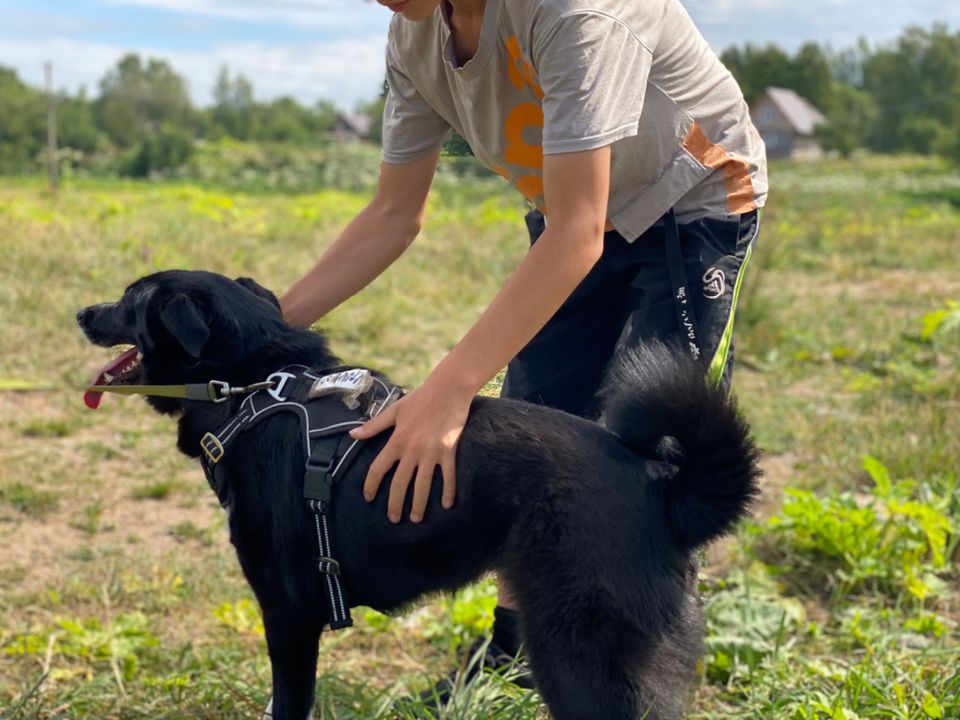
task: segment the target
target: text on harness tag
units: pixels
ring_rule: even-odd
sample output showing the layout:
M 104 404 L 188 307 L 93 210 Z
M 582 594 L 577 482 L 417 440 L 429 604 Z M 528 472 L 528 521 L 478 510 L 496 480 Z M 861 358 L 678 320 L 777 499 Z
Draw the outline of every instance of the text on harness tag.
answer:
M 351 369 L 322 377 L 314 382 L 307 396 L 311 399 L 318 398 L 333 394 L 339 394 L 344 395 L 344 400 L 348 407 L 354 408 L 358 405 L 357 397 L 370 389 L 373 384 L 373 375 L 366 369 Z

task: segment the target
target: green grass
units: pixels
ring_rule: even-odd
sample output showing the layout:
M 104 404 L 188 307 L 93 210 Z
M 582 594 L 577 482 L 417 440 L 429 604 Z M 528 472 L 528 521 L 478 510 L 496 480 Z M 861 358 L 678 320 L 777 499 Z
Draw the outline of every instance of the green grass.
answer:
M 752 521 L 708 553 L 702 580 L 708 615 L 707 653 L 691 713 L 693 718 L 887 719 L 960 718 L 960 581 L 957 570 L 960 537 L 960 176 L 935 162 L 908 158 L 862 158 L 773 168 L 771 194 L 737 326 L 735 390 L 766 454 L 764 492 Z M 72 315 L 82 305 L 114 298 L 137 276 L 168 267 L 204 268 L 232 275 L 251 275 L 279 292 L 304 272 L 365 199 L 360 192 L 337 190 L 306 194 L 244 193 L 197 185 L 75 182 L 52 200 L 39 183 L 0 181 L 0 347 L 0 404 L 0 528 L 7 550 L 0 562 L 0 717 L 11 720 L 59 718 L 255 718 L 269 696 L 269 670 L 258 612 L 226 539 L 225 520 L 196 465 L 173 453 L 175 426 L 134 399 L 107 398 L 97 414 L 83 408 L 79 390 L 106 357 L 79 338 Z M 469 181 L 439 177 L 423 235 L 391 271 L 320 323 L 340 356 L 384 369 L 401 383 L 416 385 L 479 315 L 527 247 L 520 203 L 497 181 Z M 457 646 L 486 630 L 495 593 L 489 581 L 396 618 L 360 609 L 352 630 L 324 635 L 317 684 L 319 718 L 427 718 L 425 707 L 409 699 L 457 663 Z M 512 691 L 496 678 L 483 678 L 461 688 L 443 718 L 546 718 L 537 694 Z
M 36 488 L 22 482 L 15 482 L 11 484 L 0 486 L 0 502 L 24 514 L 37 518 L 42 518 L 56 509 L 59 503 L 56 494 Z
M 163 500 L 169 497 L 174 491 L 175 487 L 175 482 L 168 480 L 161 480 L 142 486 L 134 488 L 131 492 L 131 496 L 135 499 L 143 500 L 147 499 L 152 500 Z

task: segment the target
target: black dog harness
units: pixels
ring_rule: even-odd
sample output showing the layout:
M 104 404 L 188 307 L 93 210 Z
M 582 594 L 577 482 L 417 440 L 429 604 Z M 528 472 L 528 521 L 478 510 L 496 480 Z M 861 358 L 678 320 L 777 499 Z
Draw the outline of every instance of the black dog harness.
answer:
M 350 437 L 348 431 L 365 423 L 402 395 L 401 389 L 363 369 L 347 369 L 321 374 L 304 366 L 293 365 L 271 374 L 262 387 L 246 397 L 234 417 L 215 432 L 208 432 L 201 439 L 201 462 L 209 483 L 223 506 L 229 507 L 231 500 L 226 469 L 220 462 L 237 439 L 260 422 L 280 412 L 292 412 L 299 419 L 305 453 L 304 497 L 315 521 L 319 554 L 318 569 L 324 579 L 331 613 L 331 630 L 352 626 L 349 603 L 340 581 L 340 564 L 335 558 L 332 541 L 332 514 L 330 510 L 334 482 L 350 465 L 361 442 Z

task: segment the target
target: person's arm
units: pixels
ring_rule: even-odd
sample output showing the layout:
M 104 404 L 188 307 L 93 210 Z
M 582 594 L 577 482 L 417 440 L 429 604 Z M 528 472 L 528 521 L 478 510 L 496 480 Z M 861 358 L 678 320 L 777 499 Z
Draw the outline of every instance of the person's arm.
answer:
M 288 290 L 280 300 L 284 318 L 292 325 L 308 326 L 368 285 L 398 258 L 410 244 L 419 232 L 430 187 L 440 153 L 439 145 L 431 154 L 417 161 L 401 165 L 381 163 L 379 188 L 371 202 L 348 225 L 330 247 L 324 252 L 311 270 Z
M 596 263 L 602 253 L 609 190 L 610 148 L 545 156 L 543 170 L 545 199 L 550 224 L 478 321 L 437 366 L 424 384 L 351 434 L 360 438 L 369 438 L 394 425 L 393 435 L 369 469 L 364 487 L 365 498 L 372 501 L 386 472 L 398 462 L 389 490 L 388 513 L 392 521 L 399 522 L 409 483 L 415 478 L 411 521 L 418 522 L 423 518 L 434 470 L 439 464 L 443 475 L 443 506 L 451 508 L 455 497 L 455 447 L 465 424 L 472 398 L 548 321 Z

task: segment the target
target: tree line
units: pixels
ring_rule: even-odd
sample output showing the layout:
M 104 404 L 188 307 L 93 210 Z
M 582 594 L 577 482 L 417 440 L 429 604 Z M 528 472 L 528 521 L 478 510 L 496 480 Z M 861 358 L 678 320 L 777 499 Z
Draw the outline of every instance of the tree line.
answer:
M 960 162 L 960 35 L 939 24 L 929 28 L 909 27 L 893 42 L 875 47 L 862 40 L 855 47 L 837 52 L 810 42 L 791 55 L 775 45 L 730 47 L 720 57 L 739 82 L 748 101 L 754 101 L 768 85 L 793 89 L 820 109 L 830 122 L 817 130 L 826 149 L 848 154 L 862 147 L 877 152 L 939 153 Z M 248 142 L 304 146 L 320 144 L 337 119 L 337 108 L 324 100 L 309 107 L 288 96 L 266 102 L 255 100 L 253 85 L 246 77 L 221 69 L 209 107 L 196 108 L 191 101 L 185 80 L 165 61 L 128 54 L 100 80 L 97 97 L 59 92 L 56 97 L 61 163 L 73 163 L 94 172 L 142 176 L 186 163 L 197 141 L 228 138 Z M 46 97 L 42 90 L 23 84 L 14 70 L 0 67 L 0 173 L 37 172 L 46 146 Z M 383 95 L 358 109 L 371 119 L 371 139 L 378 140 Z M 451 151 L 469 152 L 462 142 Z
M 74 95 L 60 91 L 56 96 L 58 143 L 61 149 L 61 161 L 121 175 L 142 176 L 182 164 L 189 158 L 197 141 L 231 138 L 241 141 L 303 145 L 320 143 L 333 127 L 339 112 L 331 102 L 321 101 L 309 107 L 288 96 L 262 103 L 255 99 L 253 85 L 242 75 L 233 75 L 223 67 L 214 86 L 211 106 L 197 109 L 191 101 L 185 80 L 164 60 L 128 54 L 100 80 L 98 96 L 89 99 L 84 89 Z M 0 173 L 36 172 L 38 159 L 46 150 L 47 99 L 45 93 L 22 82 L 13 69 L 0 67 Z
M 790 88 L 807 99 L 827 116 L 829 122 L 817 130 L 824 147 L 846 155 L 859 148 L 885 153 L 906 152 L 925 154 L 938 153 L 960 161 L 960 32 L 950 33 L 945 25 L 937 24 L 928 29 L 913 26 L 907 29 L 892 43 L 874 49 L 862 40 L 854 47 L 837 53 L 813 43 L 804 44 L 793 56 L 772 45 L 760 48 L 751 46 L 729 48 L 720 57 L 739 82 L 748 101 L 755 100 L 768 85 Z

